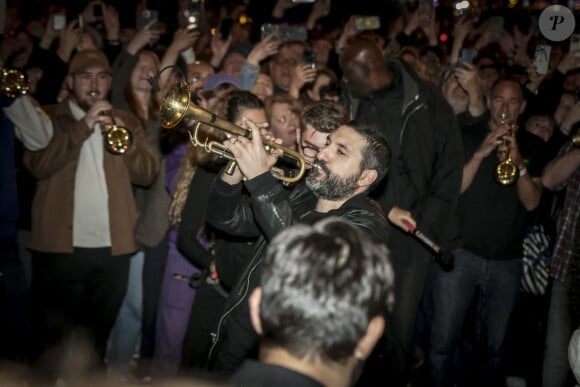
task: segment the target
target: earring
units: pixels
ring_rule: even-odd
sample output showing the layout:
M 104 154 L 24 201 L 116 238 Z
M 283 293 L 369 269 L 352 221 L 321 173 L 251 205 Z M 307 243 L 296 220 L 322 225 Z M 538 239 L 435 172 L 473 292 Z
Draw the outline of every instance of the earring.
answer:
M 364 361 L 365 359 L 364 352 L 363 352 L 357 348 L 354 353 L 354 357 L 358 360 L 360 361 Z

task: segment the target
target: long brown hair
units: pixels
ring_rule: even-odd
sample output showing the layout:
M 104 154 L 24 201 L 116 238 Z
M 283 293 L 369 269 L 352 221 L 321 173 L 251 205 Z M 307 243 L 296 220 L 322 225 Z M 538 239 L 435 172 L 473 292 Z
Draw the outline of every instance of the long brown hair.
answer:
M 144 127 L 148 118 L 158 117 L 161 104 L 161 99 L 158 93 L 152 90 L 150 98 L 147 105 L 147 112 L 144 111 L 142 107 L 138 102 L 136 98 L 130 80 L 124 88 L 124 96 L 131 112 L 138 117 Z M 141 56 L 149 56 L 154 60 L 156 68 L 152 70 L 154 73 L 159 69 L 160 63 L 159 57 L 154 51 L 143 49 L 138 52 L 139 60 Z

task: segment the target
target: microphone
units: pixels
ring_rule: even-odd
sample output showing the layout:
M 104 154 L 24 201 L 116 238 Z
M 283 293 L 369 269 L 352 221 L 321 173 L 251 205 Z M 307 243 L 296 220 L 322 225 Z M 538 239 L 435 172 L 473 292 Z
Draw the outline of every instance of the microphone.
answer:
M 441 267 L 445 271 L 452 271 L 454 264 L 454 257 L 452 253 L 444 250 L 436 243 L 430 239 L 426 236 L 409 222 L 406 220 L 402 220 L 402 223 L 407 227 L 408 231 L 428 247 L 435 253 L 435 260 Z
M 146 79 L 151 86 L 154 92 L 160 92 L 160 88 L 156 77 L 154 76 L 147 76 Z

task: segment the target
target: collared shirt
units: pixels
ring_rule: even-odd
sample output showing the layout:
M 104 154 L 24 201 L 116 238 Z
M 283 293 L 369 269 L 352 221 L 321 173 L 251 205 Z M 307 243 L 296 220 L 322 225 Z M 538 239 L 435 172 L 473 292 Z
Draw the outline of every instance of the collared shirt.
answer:
M 563 281 L 567 273 L 571 258 L 573 258 L 574 244 L 579 242 L 574 240 L 575 227 L 579 220 L 580 208 L 580 168 L 577 168 L 575 172 L 567 179 L 564 185 L 566 188 L 565 198 L 558 223 L 558 234 L 553 254 L 550 275 L 557 280 Z M 574 149 L 572 142 L 570 142 L 560 149 L 559 156 L 567 153 Z

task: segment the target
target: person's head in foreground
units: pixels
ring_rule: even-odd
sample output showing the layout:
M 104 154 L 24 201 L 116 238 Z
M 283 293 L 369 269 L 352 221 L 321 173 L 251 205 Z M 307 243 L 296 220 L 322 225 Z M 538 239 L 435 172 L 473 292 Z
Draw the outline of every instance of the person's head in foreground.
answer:
M 264 363 L 281 366 L 314 379 L 323 385 L 334 386 L 348 386 L 359 376 L 363 363 L 370 354 L 383 332 L 385 325 L 383 314 L 394 302 L 393 286 L 394 278 L 387 247 L 377 242 L 362 229 L 340 218 L 330 217 L 310 225 L 300 224 L 289 227 L 275 237 L 269 246 L 264 260 L 260 286 L 251 295 L 249 300 L 252 323 L 260 336 L 260 360 Z

